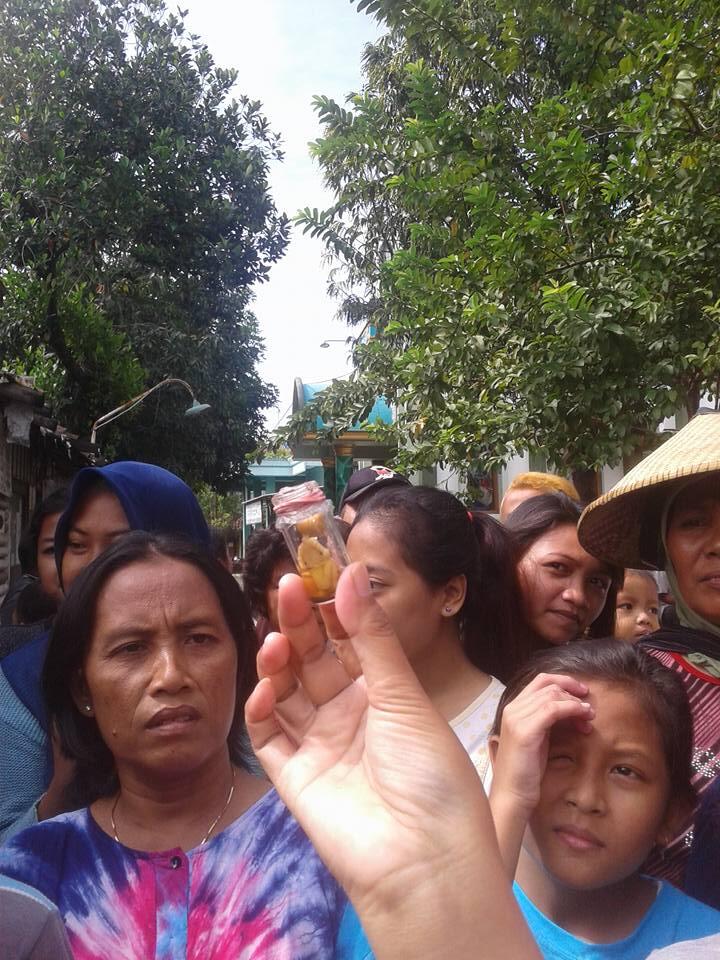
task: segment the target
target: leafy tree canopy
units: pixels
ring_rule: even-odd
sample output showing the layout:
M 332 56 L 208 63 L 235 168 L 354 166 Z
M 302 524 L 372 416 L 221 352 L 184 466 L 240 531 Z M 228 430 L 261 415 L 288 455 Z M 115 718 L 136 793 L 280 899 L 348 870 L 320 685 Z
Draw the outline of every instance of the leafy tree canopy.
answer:
M 337 200 L 329 211 L 303 210 L 297 220 L 323 240 L 334 263 L 330 284 L 349 323 L 374 324 L 378 336 L 355 347 L 356 373 L 326 391 L 304 414 L 320 414 L 338 430 L 366 414 L 375 395 L 383 394 L 398 406 L 398 422 L 386 435 L 400 446 L 399 463 L 418 468 L 440 461 L 462 468 L 475 456 L 491 467 L 524 449 L 544 456 L 562 468 L 595 468 L 630 453 L 663 417 L 683 407 L 693 413 L 703 393 L 718 393 L 720 345 L 720 8 L 715 0 L 543 0 L 361 0 L 356 4 L 385 23 L 388 32 L 364 55 L 364 88 L 343 107 L 322 96 L 315 101 L 325 132 L 311 147 Z M 298 420 L 285 433 L 292 437 L 303 428 Z
M 229 532 L 236 521 L 242 517 L 242 495 L 238 493 L 229 493 L 220 495 L 206 484 L 200 484 L 195 491 L 199 503 L 207 520 L 210 525 L 224 531 Z
M 192 421 L 180 418 L 190 399 L 182 391 L 164 390 L 97 436 L 106 454 L 161 463 L 193 482 L 206 481 L 219 490 L 233 485 L 244 473 L 245 454 L 256 447 L 262 431 L 261 411 L 274 401 L 274 391 L 259 380 L 255 366 L 263 351 L 256 321 L 249 309 L 251 284 L 262 280 L 287 245 L 287 220 L 277 213 L 268 191 L 268 162 L 281 153 L 258 104 L 242 96 L 232 99 L 235 72 L 216 67 L 206 47 L 186 30 L 182 12 L 170 15 L 161 0 L 8 0 L 0 6 L 0 353 L 2 363 L 35 375 L 63 421 L 84 436 L 95 418 L 168 375 L 186 379 L 212 411 Z

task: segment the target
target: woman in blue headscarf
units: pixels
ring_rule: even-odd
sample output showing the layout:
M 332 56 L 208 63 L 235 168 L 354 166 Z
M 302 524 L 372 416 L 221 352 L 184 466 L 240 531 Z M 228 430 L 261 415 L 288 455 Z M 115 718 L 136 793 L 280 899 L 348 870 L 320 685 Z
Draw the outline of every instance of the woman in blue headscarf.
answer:
M 154 465 L 129 461 L 82 469 L 76 476 L 70 489 L 68 505 L 59 521 L 55 538 L 55 554 L 61 586 L 66 593 L 76 576 L 113 542 L 129 530 L 141 530 L 182 536 L 209 549 L 210 535 L 201 508 L 189 487 L 172 473 Z M 41 690 L 41 676 L 48 640 L 47 633 L 0 660 L 0 842 L 41 819 L 47 819 L 63 811 L 63 793 L 72 771 L 58 750 L 52 750 Z

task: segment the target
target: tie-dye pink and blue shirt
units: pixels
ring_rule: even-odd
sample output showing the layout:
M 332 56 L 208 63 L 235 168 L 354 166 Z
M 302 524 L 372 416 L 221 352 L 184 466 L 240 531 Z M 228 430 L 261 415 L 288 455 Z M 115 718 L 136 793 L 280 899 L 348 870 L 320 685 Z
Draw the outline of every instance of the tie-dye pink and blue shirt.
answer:
M 335 956 L 336 942 L 346 898 L 275 791 L 271 790 L 231 825 L 206 844 L 186 853 L 179 849 L 155 853 L 136 852 L 113 840 L 97 825 L 87 809 L 67 814 L 22 831 L 0 849 L 0 872 L 35 887 L 57 906 L 65 924 L 75 960 L 292 960 L 330 960 Z

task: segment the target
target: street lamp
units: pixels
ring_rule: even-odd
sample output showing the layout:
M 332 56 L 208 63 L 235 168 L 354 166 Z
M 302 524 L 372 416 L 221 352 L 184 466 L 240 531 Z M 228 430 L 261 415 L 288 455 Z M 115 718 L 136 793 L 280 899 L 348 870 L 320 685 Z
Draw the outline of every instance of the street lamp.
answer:
M 341 339 L 329 339 L 324 341 L 319 344 L 320 348 L 329 348 L 331 343 L 339 343 L 350 344 L 355 338 L 348 336 L 347 338 Z
M 163 387 L 173 385 L 180 385 L 188 391 L 192 399 L 192 403 L 185 411 L 185 416 L 195 416 L 209 410 L 211 405 L 198 402 L 192 389 L 186 381 L 178 378 L 166 378 L 144 392 L 111 411 L 98 418 L 92 425 L 90 442 L 94 445 L 97 431 L 101 428 L 133 409 L 147 398 L 150 394 Z

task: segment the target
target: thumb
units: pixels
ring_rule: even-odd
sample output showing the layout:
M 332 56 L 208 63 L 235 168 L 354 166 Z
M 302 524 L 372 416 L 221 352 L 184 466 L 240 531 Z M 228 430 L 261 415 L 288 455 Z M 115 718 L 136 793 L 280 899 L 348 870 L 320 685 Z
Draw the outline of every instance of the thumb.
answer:
M 338 616 L 348 634 L 362 669 L 368 687 L 390 676 L 408 681 L 420 690 L 420 685 L 393 629 L 386 615 L 373 596 L 366 568 L 363 564 L 353 563 L 343 571 L 336 590 L 335 607 Z

